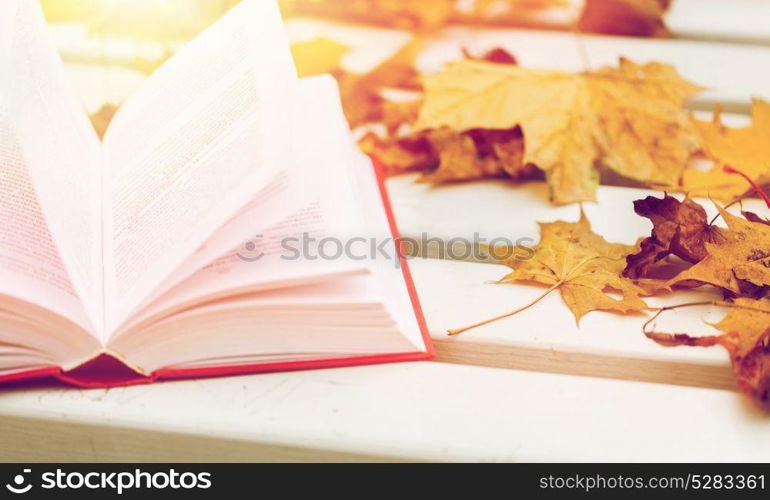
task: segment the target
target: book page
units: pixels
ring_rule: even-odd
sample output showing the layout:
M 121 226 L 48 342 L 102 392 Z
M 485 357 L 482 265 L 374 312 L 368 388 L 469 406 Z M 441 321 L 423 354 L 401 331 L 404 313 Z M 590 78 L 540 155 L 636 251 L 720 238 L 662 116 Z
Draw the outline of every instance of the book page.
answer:
M 340 275 L 367 271 L 370 265 L 370 242 L 361 214 L 361 206 L 354 193 L 350 158 L 351 136 L 342 111 L 336 82 L 329 75 L 300 80 L 289 110 L 294 124 L 291 162 L 285 167 L 286 181 L 298 199 L 290 208 L 270 199 L 276 196 L 263 196 L 263 202 L 240 214 L 234 227 L 241 228 L 240 239 L 225 238 L 226 247 L 222 247 L 223 235 L 217 231 L 205 245 L 225 250 L 203 264 L 194 274 L 147 306 L 132 322 L 150 317 L 164 311 L 227 295 L 309 283 Z M 263 216 L 265 210 L 280 216 L 270 221 Z
M 89 323 L 82 305 L 75 291 L 52 238 L 27 171 L 27 164 L 22 154 L 16 135 L 0 97 L 0 294 L 8 295 L 46 308 L 69 319 L 86 329 Z
M 0 67 L 7 68 L 10 47 L 16 21 L 16 13 L 18 0 L 9 0 L 5 2 L 0 2 Z M 9 83 L 5 80 L 5 84 Z
M 286 214 L 296 211 L 301 200 L 298 196 L 296 185 L 291 179 L 291 175 L 286 171 L 258 193 L 252 200 L 229 221 L 222 226 L 201 246 L 191 255 L 180 263 L 177 267 L 126 319 L 135 320 L 137 315 L 141 315 L 141 311 L 156 302 L 166 293 L 222 256 L 243 243 L 245 238 L 251 239 L 257 228 L 270 227 L 286 217 Z
M 21 295 L 65 316 L 91 331 L 95 331 L 100 323 L 101 302 L 99 194 L 100 147 L 97 137 L 65 78 L 61 61 L 52 42 L 38 2 L 29 0 L 12 0 L 3 4 L 4 23 L 10 24 L 7 46 L 0 50 L 3 87 L 0 99 L 0 220 L 0 268 L 16 277 L 0 279 L 0 286 L 12 287 L 11 295 Z
M 268 286 L 273 283 L 301 279 L 314 279 L 323 274 L 333 274 L 349 270 L 351 262 L 295 264 L 289 272 L 282 261 L 270 262 L 280 257 L 281 238 L 288 235 L 299 236 L 306 232 L 316 237 L 328 236 L 328 231 L 351 230 L 356 220 L 346 173 L 335 151 L 347 146 L 348 129 L 342 118 L 336 81 L 328 75 L 301 80 L 291 101 L 293 146 L 283 165 L 282 173 L 235 216 L 220 228 L 192 255 L 183 262 L 140 306 L 139 310 L 167 302 L 160 297 L 193 275 L 200 286 L 185 286 L 186 294 L 171 293 L 179 299 L 198 299 L 245 287 Z M 256 267 L 251 257 L 257 252 L 264 252 L 268 258 Z M 253 246 L 253 250 L 245 252 L 245 259 L 237 256 L 244 248 Z M 210 280 L 208 271 L 215 269 Z
M 289 139 L 290 123 L 285 114 L 286 101 L 296 79 L 296 75 L 277 6 L 273 0 L 246 0 L 185 47 L 153 75 L 140 90 L 118 112 L 105 136 L 105 291 L 109 329 L 119 323 L 216 231 L 280 175 Z

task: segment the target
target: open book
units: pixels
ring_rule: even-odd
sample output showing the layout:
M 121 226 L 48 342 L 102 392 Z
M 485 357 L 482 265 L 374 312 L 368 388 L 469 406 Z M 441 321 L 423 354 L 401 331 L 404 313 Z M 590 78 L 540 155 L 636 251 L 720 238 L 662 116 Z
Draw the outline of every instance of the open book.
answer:
M 277 7 L 272 0 L 246 0 L 184 48 L 155 73 L 118 111 L 101 143 L 71 91 L 37 0 L 2 0 L 0 10 L 0 381 L 52 376 L 76 384 L 91 386 L 138 383 L 161 379 L 334 366 L 430 358 L 432 351 L 408 269 L 397 251 L 398 237 L 379 174 L 354 146 L 342 114 L 336 84 L 330 76 L 298 81 Z

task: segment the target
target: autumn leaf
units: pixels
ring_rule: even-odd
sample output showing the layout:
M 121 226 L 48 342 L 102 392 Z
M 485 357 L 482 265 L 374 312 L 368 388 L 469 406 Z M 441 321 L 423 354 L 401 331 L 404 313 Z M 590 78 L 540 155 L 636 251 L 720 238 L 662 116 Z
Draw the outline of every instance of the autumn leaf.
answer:
M 333 72 L 341 67 L 341 59 L 350 49 L 345 45 L 327 38 L 322 37 L 303 42 L 292 44 L 291 51 L 300 78 Z
M 647 305 L 640 297 L 646 293 L 632 281 L 621 276 L 625 263 L 626 256 L 636 250 L 635 246 L 607 242 L 604 238 L 593 232 L 589 221 L 581 209 L 581 219 L 575 223 L 560 221 L 549 223 L 540 223 L 541 240 L 534 248 L 534 256 L 530 259 L 523 259 L 509 248 L 494 247 L 490 249 L 493 257 L 504 258 L 499 262 L 512 268 L 513 272 L 501 279 L 501 283 L 535 283 L 549 287 L 544 294 L 531 303 L 513 312 L 470 327 L 451 331 L 450 334 L 455 335 L 484 324 L 514 315 L 535 304 L 555 290 L 559 290 L 564 301 L 578 322 L 588 312 L 599 310 L 627 313 L 647 310 Z M 616 299 L 610 293 L 620 295 Z
M 393 55 L 368 73 L 360 74 L 343 72 L 337 75 L 344 110 L 351 129 L 368 122 L 380 122 L 384 119 L 386 99 L 381 95 L 383 88 L 397 88 L 409 90 L 422 90 L 419 73 L 414 66 L 415 59 L 422 49 L 422 39 L 414 38 Z
M 705 209 L 699 204 L 688 198 L 681 202 L 667 193 L 663 198 L 649 197 L 634 202 L 634 211 L 640 216 L 650 219 L 653 224 L 652 235 L 641 242 L 640 251 L 627 257 L 627 266 L 623 274 L 627 277 L 634 279 L 645 277 L 653 265 L 670 255 L 674 255 L 685 261 L 695 264 L 707 257 L 706 243 L 718 243 L 721 239 L 721 230 L 709 223 Z
M 343 106 L 351 128 L 370 122 L 381 122 L 385 124 L 389 134 L 394 135 L 402 125 L 415 123 L 423 102 L 420 93 L 417 98 L 396 101 L 385 99 L 382 95 L 382 91 L 388 88 L 412 91 L 416 93 L 423 90 L 420 74 L 415 67 L 415 60 L 422 49 L 423 43 L 422 38 L 414 38 L 393 55 L 368 73 L 361 74 L 349 73 L 342 71 L 337 74 Z M 500 64 L 516 64 L 515 57 L 503 48 L 493 48 L 481 55 L 478 59 Z M 464 51 L 465 58 L 476 57 Z
M 463 48 L 463 54 L 466 59 L 480 61 L 484 61 L 492 63 L 516 65 L 518 64 L 517 59 L 511 53 L 504 49 L 497 47 L 499 48 L 494 48 L 487 51 L 483 54 L 479 56 L 474 55 L 465 48 Z
M 770 226 L 770 222 L 767 218 L 763 218 L 753 212 L 743 211 L 742 214 L 745 218 L 751 222 L 753 222 L 768 225 Z
M 461 61 L 451 64 L 446 70 L 426 79 L 426 97 L 415 129 L 420 130 L 448 127 L 459 132 L 474 128 L 505 129 L 520 125 L 524 134 L 526 147 L 524 163 L 531 163 L 544 170 L 551 189 L 551 198 L 557 205 L 594 199 L 599 180 L 598 164 L 611 169 L 624 177 L 649 184 L 672 186 L 678 184 L 686 162 L 700 147 L 699 139 L 688 115 L 682 109 L 683 101 L 701 89 L 680 77 L 672 67 L 656 63 L 641 65 L 622 59 L 619 68 L 605 68 L 585 74 L 526 69 L 513 66 L 474 61 Z
M 747 288 L 770 286 L 770 226 L 762 223 L 753 222 L 731 214 L 722 208 L 718 207 L 721 216 L 727 224 L 727 230 L 720 231 L 720 237 L 713 242 L 705 242 L 707 256 L 701 261 L 673 278 L 668 284 L 673 285 L 685 281 L 692 280 L 717 286 L 735 294 L 747 293 Z
M 376 159 L 384 168 L 386 176 L 391 176 L 409 172 L 432 170 L 436 168 L 439 162 L 439 156 L 425 134 L 398 138 L 398 137 L 383 138 L 371 132 L 365 135 L 359 142 L 360 149 L 365 153 Z
M 403 125 L 412 125 L 417 119 L 419 114 L 419 110 L 422 104 L 422 100 L 417 100 L 395 101 L 385 100 L 380 104 L 381 114 L 381 121 L 385 126 L 390 136 L 396 136 Z
M 770 102 L 755 99 L 752 107 L 753 125 L 746 128 L 729 128 L 721 123 L 720 115 L 717 111 L 712 122 L 695 121 L 697 128 L 701 135 L 706 152 L 715 163 L 713 168 L 705 172 L 691 166 L 684 172 L 682 189 L 692 196 L 708 196 L 719 201 L 730 202 L 747 192 L 747 186 L 743 180 L 724 171 L 722 166 L 726 164 L 739 169 L 758 184 L 770 183 Z
M 520 130 L 516 128 L 505 130 L 495 130 L 475 129 L 459 134 L 446 128 L 426 133 L 429 140 L 439 155 L 439 165 L 437 169 L 423 177 L 423 182 L 453 182 L 504 176 L 516 180 L 530 176 L 537 170 L 532 167 L 525 165 L 522 161 L 524 154 L 524 146 Z
M 504 282 L 529 281 L 558 287 L 566 303 L 578 321 L 588 312 L 596 310 L 606 310 L 625 312 L 644 310 L 647 305 L 639 298 L 644 292 L 631 281 L 621 276 L 627 254 L 636 251 L 635 246 L 607 242 L 604 238 L 594 233 L 586 216 L 583 212 L 578 223 L 557 222 L 540 224 L 541 240 L 535 248 L 534 258 L 527 260 L 514 259 L 503 262 L 514 270 L 504 278 Z M 624 297 L 620 300 L 607 295 L 607 291 L 620 292 Z
M 733 308 L 723 320 L 715 326 L 725 334 L 720 342 L 730 353 L 734 373 L 741 389 L 766 409 L 770 401 L 769 392 L 770 384 L 770 303 L 766 300 L 737 299 L 735 303 L 739 306 L 747 306 Z
M 98 111 L 90 116 L 91 123 L 100 139 L 103 138 L 109 125 L 118 109 L 118 106 L 110 104 L 104 104 Z
M 656 319 L 657 315 L 644 327 L 647 337 L 666 347 L 690 346 L 701 347 L 709 347 L 719 345 L 725 348 L 729 353 L 734 374 L 741 390 L 765 409 L 770 411 L 770 301 L 765 299 L 757 300 L 738 298 L 732 303 L 714 303 L 731 308 L 723 320 L 713 325 L 724 334 L 719 336 L 694 337 L 684 334 L 670 334 L 647 331 L 647 327 Z M 686 304 L 679 307 L 704 304 Z M 678 308 L 672 307 L 663 311 Z
M 439 130 L 427 132 L 427 136 L 434 149 L 439 153 L 439 167 L 431 173 L 425 175 L 422 179 L 423 181 L 442 182 L 479 179 L 500 176 L 503 171 L 502 167 L 496 159 L 490 156 L 485 158 L 480 155 L 472 138 L 466 134 L 459 134 L 448 129 L 444 128 Z
M 421 94 L 418 99 L 406 100 L 384 100 L 381 104 L 382 115 L 381 119 L 387 130 L 390 135 L 396 135 L 403 125 L 412 125 L 417 121 L 423 102 Z M 479 56 L 473 55 L 464 48 L 463 53 L 464 57 L 469 59 L 486 61 L 491 63 L 517 65 L 516 59 L 511 53 L 504 49 L 499 47 L 488 50 Z M 414 52 L 409 52 L 406 57 L 405 61 L 413 60 L 415 56 Z M 407 81 L 408 86 L 415 90 L 414 81 Z M 402 87 L 405 82 L 401 82 Z
M 458 133 L 446 128 L 428 131 L 404 137 L 381 138 L 372 133 L 367 134 L 359 143 L 360 148 L 366 153 L 375 158 L 384 166 L 388 175 L 417 171 L 425 172 L 420 182 L 442 183 L 501 177 L 517 180 L 531 177 L 539 171 L 534 166 L 523 163 L 524 145 L 520 129 L 515 128 L 507 130 L 496 130 L 476 129 Z
M 581 31 L 588 32 L 632 36 L 641 36 L 664 37 L 669 35 L 663 19 L 671 0 L 586 0 L 584 8 L 577 26 Z

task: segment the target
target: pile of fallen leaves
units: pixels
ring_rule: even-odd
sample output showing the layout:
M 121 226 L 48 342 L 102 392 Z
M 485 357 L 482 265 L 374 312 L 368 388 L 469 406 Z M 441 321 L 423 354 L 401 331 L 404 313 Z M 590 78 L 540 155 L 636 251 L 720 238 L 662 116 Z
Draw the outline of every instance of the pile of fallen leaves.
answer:
M 380 67 L 392 78 L 386 82 L 376 69 L 363 87 L 377 90 L 367 94 L 346 84 L 362 80 L 349 75 L 342 79 L 342 94 L 352 126 L 379 121 L 385 124 L 386 133 L 370 133 L 361 140 L 362 149 L 379 160 L 391 174 L 415 171 L 425 172 L 423 181 L 451 182 L 500 177 L 515 181 L 545 176 L 555 205 L 594 200 L 596 189 L 604 178 L 627 185 L 683 192 L 729 202 L 746 193 L 746 183 L 725 173 L 719 166 L 732 163 L 760 183 L 770 181 L 770 168 L 766 162 L 770 129 L 770 103 L 757 99 L 754 104 L 754 125 L 738 130 L 723 126 L 718 110 L 712 122 L 697 120 L 684 107 L 684 102 L 702 89 L 682 78 L 673 67 L 658 63 L 638 64 L 622 58 L 618 66 L 574 73 L 517 67 L 514 57 L 499 49 L 477 58 L 467 57 L 424 79 L 424 88 L 418 99 L 396 102 L 383 99 L 381 89 L 390 87 L 420 89 L 412 65 L 416 41 Z M 714 167 L 704 172 L 698 160 L 712 161 Z
M 689 159 L 706 154 L 699 124 L 683 108 L 684 101 L 702 89 L 680 77 L 672 67 L 656 63 L 642 65 L 622 59 L 618 67 L 575 73 L 520 68 L 514 56 L 500 47 L 483 54 L 469 54 L 438 73 L 425 77 L 416 69 L 416 60 L 424 46 L 419 36 L 368 73 L 359 74 L 343 70 L 341 62 L 349 47 L 324 37 L 295 44 L 292 49 L 301 77 L 330 72 L 338 79 L 344 110 L 352 130 L 360 130 L 371 123 L 380 126 L 361 137 L 361 149 L 378 160 L 390 176 L 407 172 L 423 172 L 422 182 L 442 183 L 494 178 L 516 181 L 545 178 L 551 188 L 551 200 L 558 205 L 592 200 L 603 177 L 614 176 L 629 184 L 686 191 L 690 182 L 708 190 L 714 184 L 687 169 Z M 359 21 L 373 19 L 382 24 L 424 31 L 445 25 L 457 16 L 455 0 L 416 2 L 369 0 L 350 2 L 292 0 L 283 2 L 284 13 L 323 16 Z M 661 19 L 670 2 L 666 0 L 587 0 L 580 27 L 601 30 L 599 25 L 614 26 L 633 34 L 661 34 L 664 30 Z M 501 4 L 515 11 L 553 7 L 565 2 L 549 0 L 511 0 L 506 2 L 478 0 L 465 6 L 465 13 L 475 12 L 481 25 L 502 20 Z M 396 90 L 401 98 L 386 97 Z
M 378 159 L 393 174 L 419 170 L 427 174 L 422 181 L 449 182 L 500 177 L 515 181 L 544 176 L 550 187 L 551 199 L 556 205 L 593 200 L 603 178 L 615 183 L 707 196 L 729 203 L 748 191 L 742 180 L 726 174 L 719 166 L 733 164 L 758 183 L 770 182 L 770 166 L 767 162 L 770 131 L 770 103 L 756 99 L 753 106 L 754 125 L 739 130 L 723 126 L 718 109 L 712 121 L 700 121 L 684 108 L 685 101 L 702 90 L 681 77 L 673 67 L 658 63 L 639 64 L 622 58 L 619 65 L 586 72 L 571 73 L 518 67 L 510 55 L 502 62 L 499 49 L 478 59 L 470 58 L 450 63 L 446 69 L 424 79 L 424 92 L 418 100 L 393 103 L 375 95 L 366 98 L 350 92 L 343 83 L 343 98 L 355 112 L 348 114 L 354 127 L 368 121 L 383 121 L 388 132 L 367 134 L 360 143 L 363 150 Z M 712 162 L 713 168 L 702 171 L 702 159 Z M 399 53 L 402 67 L 408 67 L 404 53 Z M 360 116 L 361 110 L 368 110 L 368 116 Z M 411 88 L 417 88 L 411 75 Z
M 690 264 L 673 277 L 664 280 L 653 279 L 663 291 L 679 286 L 708 286 L 717 288 L 726 299 L 713 304 L 730 308 L 728 315 L 714 326 L 724 334 L 718 336 L 697 338 L 684 334 L 664 334 L 647 330 L 654 318 L 645 327 L 645 335 L 665 346 L 707 346 L 722 345 L 730 355 L 735 376 L 741 389 L 766 409 L 770 410 L 770 284 L 770 223 L 753 213 L 743 211 L 742 216 L 733 215 L 718 205 L 719 214 L 726 224 L 725 228 L 716 227 L 706 219 L 705 210 L 693 200 L 677 201 L 667 195 L 662 201 L 652 197 L 635 203 L 636 212 L 651 219 L 654 225 L 653 234 L 641 242 L 640 251 L 628 256 L 625 276 L 641 278 L 655 274 L 657 264 L 667 255 L 675 255 Z M 735 169 L 727 167 L 725 174 L 734 173 Z
M 770 103 L 757 99 L 754 104 L 754 125 L 741 130 L 723 126 L 718 109 L 712 121 L 697 120 L 683 105 L 703 89 L 681 77 L 673 67 L 659 63 L 640 64 L 621 58 L 618 65 L 579 73 L 519 67 L 515 56 L 500 47 L 481 54 L 468 54 L 438 72 L 424 77 L 416 68 L 416 61 L 423 49 L 423 38 L 417 37 L 372 70 L 361 74 L 343 70 L 342 60 L 349 47 L 322 37 L 293 45 L 292 50 L 301 76 L 331 72 L 339 82 L 342 101 L 351 129 L 369 131 L 360 138 L 361 149 L 378 160 L 391 175 L 409 172 L 423 172 L 422 182 L 444 183 L 503 177 L 512 182 L 544 178 L 549 185 L 552 203 L 561 204 L 595 200 L 596 189 L 602 182 L 708 196 L 727 204 L 747 192 L 744 181 L 724 173 L 720 165 L 734 165 L 760 184 L 770 181 L 770 171 L 762 159 L 767 157 L 770 129 Z M 640 2 L 589 2 L 621 19 L 613 9 L 641 3 Z M 382 2 L 392 8 L 420 12 L 422 3 Z M 301 12 L 315 12 L 307 5 L 299 0 L 294 7 Z M 654 0 L 657 9 L 664 11 L 669 2 Z M 704 160 L 714 166 L 703 171 Z
M 553 203 L 561 204 L 593 200 L 602 170 L 611 171 L 629 180 L 673 189 L 677 186 L 689 158 L 702 148 L 694 122 L 683 108 L 684 101 L 699 91 L 698 87 L 681 78 L 672 67 L 657 63 L 641 65 L 621 59 L 619 67 L 579 73 L 536 70 L 476 61 L 461 61 L 450 65 L 446 70 L 427 79 L 425 99 L 415 126 L 417 132 L 444 127 L 459 131 L 478 128 L 497 129 L 521 128 L 525 152 L 521 164 L 535 166 L 543 172 L 550 186 Z
M 734 215 L 718 204 L 719 217 L 725 222 L 721 227 L 708 219 L 704 206 L 689 198 L 681 200 L 666 194 L 661 197 L 651 196 L 633 203 L 636 214 L 649 219 L 653 226 L 651 234 L 634 245 L 611 243 L 593 232 L 585 214 L 575 223 L 560 221 L 540 224 L 541 240 L 535 247 L 532 258 L 517 257 L 499 260 L 513 271 L 501 279 L 500 283 L 524 283 L 541 285 L 546 291 L 533 301 L 507 314 L 461 329 L 450 331 L 450 335 L 457 335 L 482 325 L 518 314 L 534 305 L 557 290 L 578 322 L 587 313 L 598 310 L 619 313 L 639 313 L 652 310 L 645 301 L 645 297 L 674 293 L 682 288 L 709 287 L 717 290 L 721 299 L 708 302 L 688 303 L 661 309 L 644 326 L 644 335 L 664 346 L 722 346 L 730 355 L 735 376 L 741 389 L 766 409 L 770 411 L 770 222 L 751 212 Z M 702 337 L 655 332 L 652 327 L 659 315 L 670 309 L 709 305 L 730 308 L 727 316 L 714 326 L 722 335 Z M 724 167 L 724 174 L 745 182 L 745 174 L 731 167 Z M 492 255 L 510 255 L 510 248 L 490 248 Z M 770 202 L 758 186 L 751 182 L 770 206 Z

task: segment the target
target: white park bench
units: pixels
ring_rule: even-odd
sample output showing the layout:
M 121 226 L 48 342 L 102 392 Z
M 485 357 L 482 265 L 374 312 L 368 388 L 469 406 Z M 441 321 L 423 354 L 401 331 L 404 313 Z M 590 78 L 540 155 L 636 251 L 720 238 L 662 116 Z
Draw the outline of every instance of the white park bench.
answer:
M 557 293 L 521 315 L 451 339 L 445 331 L 509 311 L 540 294 L 536 288 L 491 284 L 505 274 L 505 268 L 489 264 L 422 258 L 410 262 L 426 318 L 437 348 L 438 361 L 177 382 L 106 390 L 23 387 L 0 391 L 0 459 L 7 461 L 343 461 L 355 460 L 530 461 L 770 461 L 770 420 L 736 390 L 726 353 L 720 349 L 664 349 L 643 338 L 640 318 L 591 313 L 578 328 Z M 523 66 L 575 70 L 615 63 L 620 54 L 640 62 L 653 60 L 674 64 L 685 77 L 710 89 L 687 105 L 701 113 L 721 102 L 732 124 L 747 123 L 751 96 L 770 98 L 770 3 L 760 0 L 675 0 L 668 20 L 674 39 L 648 39 L 575 35 L 565 32 L 452 29 L 436 37 L 419 63 L 429 68 L 457 55 L 461 46 L 482 49 L 500 45 L 512 51 Z M 523 187 L 492 181 L 433 188 L 406 175 L 387 182 L 401 234 L 418 239 L 423 232 L 442 238 L 538 237 L 535 220 L 577 219 L 578 207 L 549 207 L 543 186 L 532 184 Z M 353 46 L 345 62 L 362 70 L 375 64 L 406 40 L 403 34 L 300 20 L 289 22 L 289 33 L 300 38 L 324 34 Z M 634 215 L 629 203 L 650 192 L 626 188 L 601 187 L 598 204 L 585 206 L 597 232 L 614 241 L 631 242 L 651 229 L 648 222 Z M 102 95 L 83 77 L 81 87 L 91 106 L 115 97 Z

